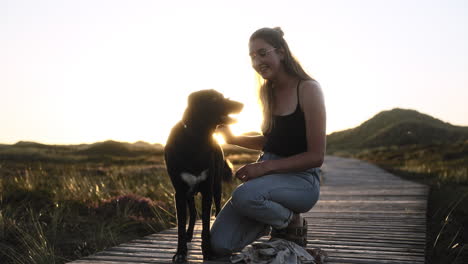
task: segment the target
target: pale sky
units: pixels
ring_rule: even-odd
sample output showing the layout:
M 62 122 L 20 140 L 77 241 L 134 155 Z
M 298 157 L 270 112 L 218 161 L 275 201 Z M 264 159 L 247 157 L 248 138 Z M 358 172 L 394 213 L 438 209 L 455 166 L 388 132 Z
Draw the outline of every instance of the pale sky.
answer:
M 261 116 L 257 105 L 255 76 L 248 55 L 248 38 L 257 28 L 281 26 L 292 51 L 309 73 L 321 83 L 327 107 L 327 133 L 357 126 L 379 112 L 397 107 L 417 110 L 456 125 L 468 125 L 468 2 L 451 0 L 391 0 L 227 1 L 154 1 L 78 0 L 74 1 L 0 0 L 0 143 L 11 144 L 21 140 L 53 144 L 91 143 L 110 139 L 129 142 L 141 140 L 153 143 L 164 143 L 171 127 L 180 119 L 189 93 L 197 90 L 213 88 L 247 105 L 233 129 L 238 133 L 259 130 Z

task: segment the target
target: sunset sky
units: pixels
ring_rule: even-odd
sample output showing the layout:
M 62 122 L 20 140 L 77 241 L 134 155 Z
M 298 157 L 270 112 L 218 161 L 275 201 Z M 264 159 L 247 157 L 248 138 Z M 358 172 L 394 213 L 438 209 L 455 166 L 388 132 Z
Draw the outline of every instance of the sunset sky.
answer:
M 78 0 L 74 1 L 2 0 L 0 4 L 0 143 L 11 144 L 21 140 L 53 144 L 91 143 L 110 139 L 129 142 L 141 141 L 164 143 L 171 127 L 179 120 L 185 107 L 188 94 L 196 90 L 214 88 L 246 105 L 237 125 L 232 126 L 236 133 L 258 130 L 261 118 L 256 99 L 256 80 L 248 55 L 248 38 L 257 28 L 281 26 L 292 51 L 309 73 L 321 83 L 327 107 L 327 133 L 357 126 L 381 111 L 397 107 L 413 109 L 456 125 L 468 125 L 468 2 L 451 0 L 396 0 L 222 1 Z

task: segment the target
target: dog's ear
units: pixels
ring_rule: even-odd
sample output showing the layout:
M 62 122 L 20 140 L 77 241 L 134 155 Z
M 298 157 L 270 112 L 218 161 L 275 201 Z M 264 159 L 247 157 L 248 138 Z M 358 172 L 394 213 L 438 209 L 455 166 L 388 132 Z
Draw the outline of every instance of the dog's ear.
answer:
M 184 121 L 192 118 L 196 116 L 200 116 L 205 110 L 204 109 L 207 105 L 205 101 L 206 101 L 209 96 L 211 92 L 210 90 L 202 90 L 191 93 L 188 97 L 187 100 L 187 106 L 184 113 L 183 117 Z

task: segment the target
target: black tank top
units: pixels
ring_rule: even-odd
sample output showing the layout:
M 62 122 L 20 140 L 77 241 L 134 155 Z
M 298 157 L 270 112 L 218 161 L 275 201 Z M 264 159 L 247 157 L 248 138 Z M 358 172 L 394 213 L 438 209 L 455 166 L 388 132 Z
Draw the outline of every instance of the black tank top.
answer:
M 265 134 L 266 142 L 263 148 L 263 152 L 270 152 L 280 156 L 287 157 L 307 151 L 306 131 L 304 114 L 300 107 L 299 98 L 299 90 L 300 80 L 297 86 L 297 107 L 293 113 L 285 116 L 273 115 L 273 127 L 269 133 Z

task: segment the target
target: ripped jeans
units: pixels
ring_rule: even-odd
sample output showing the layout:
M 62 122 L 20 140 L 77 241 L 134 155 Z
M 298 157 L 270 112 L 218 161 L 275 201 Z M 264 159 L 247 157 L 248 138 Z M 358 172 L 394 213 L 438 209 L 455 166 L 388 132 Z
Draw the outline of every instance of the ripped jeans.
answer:
M 320 189 L 319 168 L 313 168 L 302 172 L 283 173 L 267 175 L 250 180 L 238 186 L 233 192 L 230 200 L 226 203 L 213 224 L 211 230 L 211 242 L 214 253 L 219 256 L 226 256 L 240 251 L 247 245 L 253 242 L 262 236 L 267 235 L 271 227 L 279 229 L 287 227 L 292 218 L 293 213 L 304 213 L 308 211 L 315 205 L 319 197 Z M 266 160 L 279 159 L 280 157 L 271 153 L 263 153 L 259 160 Z

